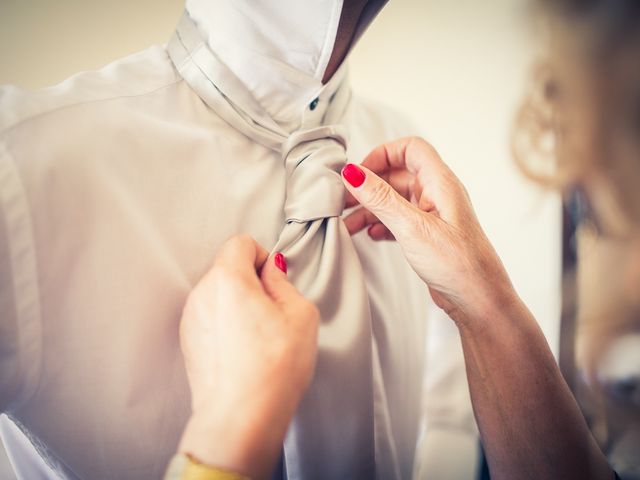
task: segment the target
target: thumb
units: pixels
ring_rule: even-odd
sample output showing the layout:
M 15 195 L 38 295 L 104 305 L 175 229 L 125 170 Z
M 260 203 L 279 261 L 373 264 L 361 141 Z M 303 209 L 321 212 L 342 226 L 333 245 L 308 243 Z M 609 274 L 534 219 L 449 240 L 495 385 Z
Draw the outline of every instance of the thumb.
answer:
M 408 234 L 414 231 L 417 226 L 429 221 L 429 217 L 394 190 L 389 184 L 369 169 L 353 164 L 347 164 L 342 171 L 342 178 L 346 188 L 359 203 L 378 218 L 391 232 L 395 237 L 399 241 Z
M 268 295 L 278 304 L 285 305 L 297 300 L 301 298 L 301 295 L 291 282 L 287 279 L 287 269 L 286 258 L 282 253 L 278 252 L 266 261 L 261 272 L 261 280 L 264 288 Z

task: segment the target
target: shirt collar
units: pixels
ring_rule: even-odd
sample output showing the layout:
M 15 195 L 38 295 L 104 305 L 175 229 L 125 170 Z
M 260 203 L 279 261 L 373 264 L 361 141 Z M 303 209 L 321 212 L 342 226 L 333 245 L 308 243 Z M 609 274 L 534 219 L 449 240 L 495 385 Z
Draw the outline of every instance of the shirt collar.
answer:
M 296 120 L 285 124 L 274 120 L 237 77 L 209 48 L 189 14 L 185 12 L 178 24 L 175 34 L 167 45 L 167 51 L 177 71 L 204 102 L 230 125 L 254 140 L 276 151 L 281 150 L 282 142 L 293 132 L 302 128 L 307 129 L 322 125 L 339 123 L 350 99 L 350 91 L 346 76 L 346 67 L 342 66 L 325 86 L 321 88 L 319 95 L 306 106 Z
M 296 119 L 304 109 L 319 93 L 322 88 L 321 80 L 333 48 L 342 7 L 342 0 L 326 0 L 307 2 L 281 0 L 265 1 L 243 0 L 187 0 L 186 9 L 212 52 L 229 68 L 256 100 L 276 122 L 287 123 Z
M 196 26 L 200 42 L 204 44 L 216 60 L 216 66 L 199 65 L 213 85 L 233 102 L 251 115 L 267 116 L 285 130 L 291 131 L 314 118 L 321 118 L 328 101 L 334 94 L 346 75 L 343 65 L 325 86 L 322 80 L 333 49 L 343 4 L 343 0 L 322 0 L 302 3 L 298 0 L 267 0 L 258 2 L 251 0 L 186 0 L 186 14 Z M 377 6 L 362 25 L 362 32 L 385 2 L 377 2 Z

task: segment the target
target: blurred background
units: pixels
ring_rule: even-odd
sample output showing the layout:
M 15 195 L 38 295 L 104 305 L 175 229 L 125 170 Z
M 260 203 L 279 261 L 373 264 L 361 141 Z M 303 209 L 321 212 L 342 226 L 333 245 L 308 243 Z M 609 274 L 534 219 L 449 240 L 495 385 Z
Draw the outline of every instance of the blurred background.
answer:
M 557 353 L 560 294 L 560 200 L 528 182 L 518 172 L 510 156 L 509 138 L 516 108 L 523 92 L 534 55 L 535 34 L 528 20 L 527 0 L 460 0 L 453 2 L 438 0 L 391 0 L 355 49 L 349 60 L 353 88 L 358 93 L 390 105 L 412 117 L 421 128 L 420 133 L 433 143 L 467 186 L 481 221 L 508 269 L 517 289 L 540 323 L 553 349 Z M 183 8 L 182 0 L 112 0 L 108 2 L 92 0 L 0 0 L 0 84 L 13 84 L 32 89 L 54 84 L 79 71 L 95 69 L 123 56 L 168 40 Z M 13 475 L 0 448 L 0 479 L 12 479 Z

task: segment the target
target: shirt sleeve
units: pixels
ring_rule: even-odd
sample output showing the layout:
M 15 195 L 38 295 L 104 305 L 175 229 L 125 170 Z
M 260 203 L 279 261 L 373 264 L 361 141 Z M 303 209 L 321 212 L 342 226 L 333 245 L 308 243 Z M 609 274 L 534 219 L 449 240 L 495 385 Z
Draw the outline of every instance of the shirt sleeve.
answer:
M 10 412 L 31 396 L 36 387 L 40 371 L 40 349 L 41 341 L 39 299 L 36 276 L 31 219 L 24 189 L 16 166 L 4 145 L 0 142 L 0 412 Z
M 427 349 L 425 361 L 425 373 L 423 415 L 416 457 L 414 478 L 437 478 L 443 480 L 473 480 L 477 478 L 479 459 L 479 437 L 471 403 L 463 353 L 458 330 L 454 323 L 443 311 L 433 304 L 430 309 L 427 321 Z
M 14 297 L 14 291 L 11 273 L 11 269 L 4 218 L 0 218 L 0 227 L 0 412 L 4 412 L 16 395 L 18 388 L 18 338 Z

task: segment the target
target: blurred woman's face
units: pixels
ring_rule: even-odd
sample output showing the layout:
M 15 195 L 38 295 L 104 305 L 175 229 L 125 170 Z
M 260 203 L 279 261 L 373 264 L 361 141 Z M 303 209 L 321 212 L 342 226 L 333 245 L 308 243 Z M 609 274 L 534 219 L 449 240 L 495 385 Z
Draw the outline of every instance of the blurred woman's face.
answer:
M 580 396 L 597 439 L 610 458 L 627 457 L 640 443 L 640 41 L 622 42 L 606 50 L 606 55 L 596 55 L 597 50 L 588 45 L 589 31 L 580 32 L 565 26 L 558 27 L 552 69 L 559 85 L 555 101 L 560 117 L 559 124 L 563 142 L 559 155 L 576 175 L 573 181 L 585 194 L 590 211 L 578 232 L 579 262 L 577 276 L 578 318 L 576 346 L 578 369 L 589 384 L 589 390 Z

